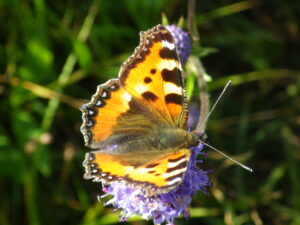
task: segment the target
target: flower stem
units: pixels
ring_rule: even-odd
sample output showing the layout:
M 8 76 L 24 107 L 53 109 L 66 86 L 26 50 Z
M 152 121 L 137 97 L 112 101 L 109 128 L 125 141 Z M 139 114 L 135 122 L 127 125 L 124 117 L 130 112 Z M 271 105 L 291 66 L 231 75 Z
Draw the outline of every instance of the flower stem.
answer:
M 202 64 L 199 58 L 200 57 L 191 56 L 191 60 L 193 60 L 193 64 L 195 67 L 196 74 L 197 76 L 197 80 L 200 91 L 199 95 L 200 103 L 200 112 L 198 122 L 196 127 L 196 131 L 199 132 L 204 132 L 207 125 L 203 124 L 203 123 L 209 112 L 209 96 L 207 91 L 207 87 L 204 78 L 205 73 L 206 75 L 205 69 Z M 192 42 L 193 47 L 200 47 L 200 39 L 199 34 L 197 30 L 197 27 L 195 17 L 195 13 L 196 1 L 194 0 L 189 0 L 188 3 L 188 26 L 189 32 L 191 36 Z

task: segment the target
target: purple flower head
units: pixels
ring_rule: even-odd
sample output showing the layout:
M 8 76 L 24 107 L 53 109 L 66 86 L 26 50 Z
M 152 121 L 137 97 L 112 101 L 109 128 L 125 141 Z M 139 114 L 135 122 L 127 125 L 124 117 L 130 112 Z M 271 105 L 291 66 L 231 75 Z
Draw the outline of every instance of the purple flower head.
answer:
M 135 214 L 140 215 L 144 220 L 153 219 L 155 225 L 165 223 L 171 225 L 176 217 L 183 215 L 185 218 L 189 217 L 189 212 L 186 207 L 191 203 L 191 197 L 199 190 L 207 194 L 206 188 L 210 185 L 210 181 L 207 175 L 207 171 L 198 168 L 196 164 L 203 162 L 197 159 L 198 154 L 205 154 L 200 151 L 202 151 L 203 145 L 199 144 L 198 146 L 190 148 L 191 154 L 187 170 L 183 182 L 178 186 L 169 192 L 164 194 L 159 194 L 154 196 L 148 197 L 141 188 L 129 186 L 121 181 L 112 182 L 108 187 L 103 187 L 104 195 L 100 197 L 111 196 L 111 199 L 106 202 L 105 205 L 112 205 L 117 209 L 121 209 L 120 220 L 124 221 Z
M 191 50 L 191 44 L 190 39 L 187 33 L 185 32 L 180 28 L 175 25 L 168 25 L 166 27 L 173 37 L 177 46 L 177 48 L 180 60 L 182 65 L 184 65 L 186 62 L 190 54 Z
M 194 130 L 196 127 L 197 123 L 199 119 L 200 112 L 199 107 L 197 104 L 192 102 L 192 103 L 189 104 L 189 111 L 187 125 L 188 130 Z

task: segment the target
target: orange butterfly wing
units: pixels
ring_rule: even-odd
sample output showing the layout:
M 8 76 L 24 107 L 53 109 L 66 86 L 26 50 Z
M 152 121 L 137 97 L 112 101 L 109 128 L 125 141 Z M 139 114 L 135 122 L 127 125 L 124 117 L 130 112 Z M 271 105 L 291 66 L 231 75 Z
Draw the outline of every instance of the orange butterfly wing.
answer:
M 117 119 L 121 114 L 126 112 L 129 108 L 129 102 L 131 99 L 131 95 L 124 90 L 120 85 L 119 80 L 115 79 L 112 79 L 107 82 L 97 87 L 97 91 L 92 97 L 91 101 L 80 108 L 83 113 L 83 123 L 81 127 L 81 132 L 83 133 L 86 145 L 87 145 L 93 148 L 96 148 L 99 142 L 106 139 L 114 133 L 113 129 L 117 124 Z
M 119 79 L 112 79 L 104 84 L 98 85 L 96 93 L 92 97 L 91 101 L 85 104 L 80 108 L 83 113 L 82 117 L 83 119 L 83 123 L 81 127 L 81 131 L 83 134 L 86 145 L 92 148 L 105 148 L 109 145 L 120 145 L 125 139 L 125 141 L 133 137 L 144 135 L 150 132 L 155 125 L 160 126 L 167 123 L 166 119 L 162 117 L 154 110 L 128 93 L 120 84 Z
M 152 107 L 158 111 L 160 115 L 168 120 L 168 123 L 183 128 L 185 128 L 187 116 L 187 106 L 182 74 L 181 67 L 174 39 L 168 30 L 162 26 L 159 25 L 146 32 L 141 32 L 140 37 L 140 44 L 136 49 L 134 53 L 123 65 L 119 74 L 119 80 L 123 87 L 131 94 Z
M 133 157 L 140 157 L 145 158 L 146 155 L 151 158 L 142 163 L 133 164 L 126 161 L 126 157 L 131 157 L 130 154 L 123 154 L 113 155 L 97 151 L 86 154 L 86 158 L 83 164 L 87 170 L 84 176 L 87 180 L 91 178 L 97 181 L 102 181 L 110 183 L 111 181 L 122 180 L 132 185 L 138 185 L 146 190 L 149 195 L 168 192 L 182 182 L 186 170 L 190 155 L 190 150 L 186 149 L 181 149 L 179 150 L 171 150 L 157 156 L 154 152 L 152 157 L 144 152 L 135 153 Z
M 133 55 L 124 63 L 119 74 L 119 79 L 113 79 L 97 87 L 97 91 L 92 97 L 91 101 L 81 107 L 83 122 L 81 129 L 86 145 L 92 148 L 104 147 L 107 143 L 101 143 L 106 141 L 118 132 L 129 133 L 130 129 L 136 131 L 135 136 L 146 132 L 142 125 L 145 127 L 151 127 L 155 124 L 160 126 L 164 124 L 172 127 L 176 126 L 184 129 L 187 117 L 187 107 L 186 100 L 181 73 L 181 68 L 174 40 L 170 33 L 163 26 L 159 25 L 141 34 L 140 44 Z M 113 144 L 119 144 L 116 139 Z M 125 125 L 128 127 L 124 130 Z

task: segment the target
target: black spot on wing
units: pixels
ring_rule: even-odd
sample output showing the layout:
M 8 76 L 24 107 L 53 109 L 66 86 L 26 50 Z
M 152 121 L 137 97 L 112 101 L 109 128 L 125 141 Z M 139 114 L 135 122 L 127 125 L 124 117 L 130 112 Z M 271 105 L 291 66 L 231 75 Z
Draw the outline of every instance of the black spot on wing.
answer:
M 152 80 L 150 77 L 145 77 L 144 79 L 144 83 L 147 84 L 153 81 Z
M 152 168 L 157 166 L 158 165 L 160 164 L 158 163 L 154 163 L 147 165 L 146 168 Z
M 142 96 L 143 98 L 149 101 L 150 99 L 150 101 L 154 101 L 158 99 L 158 98 L 153 92 L 147 91 L 143 93 Z
M 168 159 L 168 162 L 172 162 L 170 163 L 175 162 L 176 162 L 186 157 L 187 156 L 183 155 L 179 157 L 174 159 Z
M 178 59 L 177 54 L 175 50 L 170 50 L 169 48 L 165 47 L 164 47 L 160 50 L 159 54 L 161 58 L 166 59 L 173 60 L 171 59 L 178 61 Z
M 119 77 L 121 84 L 125 86 L 125 82 L 131 70 L 135 68 L 139 64 L 143 62 L 145 60 L 146 56 L 150 54 L 150 49 L 153 45 L 154 42 L 160 42 L 164 40 L 170 43 L 174 43 L 174 40 L 170 32 L 163 26 L 160 25 L 155 27 L 150 30 L 143 32 L 140 33 L 140 44 L 135 50 L 132 56 L 122 65 L 120 77 Z M 172 58 L 178 60 L 178 56 L 177 55 L 176 50 L 169 50 L 168 49 L 161 52 L 163 57 Z M 173 52 L 170 56 L 170 51 Z M 157 71 L 154 71 L 154 73 L 150 72 L 153 74 Z
M 151 74 L 155 74 L 156 72 L 156 68 L 155 70 L 154 68 L 150 70 L 150 72 Z
M 162 40 L 165 40 L 170 43 L 174 43 L 174 40 L 172 35 L 168 32 L 163 32 L 165 33 L 161 33 L 161 35 L 160 35 Z
M 180 105 L 182 104 L 183 99 L 181 95 L 173 93 L 166 95 L 165 98 L 166 103 L 172 103 Z
M 164 69 L 162 71 L 162 77 L 164 81 L 173 83 L 174 84 L 178 86 L 182 86 L 181 75 L 181 74 L 180 70 L 176 67 L 172 70 Z
M 131 70 L 137 67 L 137 65 L 145 61 L 146 56 L 150 54 L 150 48 L 153 44 L 154 43 L 150 42 L 146 44 L 146 42 L 142 42 L 136 50 L 134 54 L 124 63 L 123 64 L 121 68 L 122 72 L 120 77 L 119 78 L 120 82 L 124 85 Z
M 161 31 L 157 33 L 152 37 L 152 39 L 154 42 L 158 42 L 164 40 L 171 43 L 174 43 L 174 41 L 173 37 L 165 27 L 161 26 L 158 29 Z

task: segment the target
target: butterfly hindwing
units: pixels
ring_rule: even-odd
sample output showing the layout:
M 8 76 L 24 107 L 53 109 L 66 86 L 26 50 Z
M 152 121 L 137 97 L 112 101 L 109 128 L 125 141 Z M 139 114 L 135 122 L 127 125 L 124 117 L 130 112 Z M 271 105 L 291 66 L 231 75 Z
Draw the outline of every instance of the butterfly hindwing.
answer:
M 129 180 L 142 182 L 146 189 L 148 185 L 153 187 L 153 190 L 159 190 L 159 193 L 164 193 L 169 191 L 179 185 L 183 181 L 184 175 L 187 169 L 189 157 L 190 157 L 190 151 L 187 149 L 180 150 L 173 150 L 170 152 L 154 159 L 136 168 L 128 174 Z
M 162 153 L 163 152 L 150 154 L 146 158 L 147 152 L 135 153 L 133 158 L 133 156 L 129 154 L 120 154 L 116 155 L 108 154 L 99 151 L 87 153 L 84 165 L 86 169 L 85 178 L 92 178 L 95 180 L 100 180 L 106 182 L 111 182 L 119 180 L 122 180 L 130 184 L 142 186 L 148 194 L 153 194 L 157 192 L 161 193 L 165 193 L 179 185 L 182 181 L 187 168 L 190 155 L 190 150 L 186 149 L 175 149 Z M 134 160 L 139 157 L 143 158 L 141 164 L 141 160 Z M 129 155 L 132 159 L 132 160 L 127 159 Z
M 185 127 L 187 115 L 187 105 L 182 76 L 182 70 L 175 43 L 174 39 L 168 30 L 162 26 L 159 25 L 145 32 L 141 32 L 140 37 L 140 44 L 136 49 L 134 53 L 122 66 L 119 76 L 121 84 L 129 93 L 152 107 L 159 112 L 160 115 L 168 120 L 170 125 L 171 124 L 178 126 L 182 128 Z

